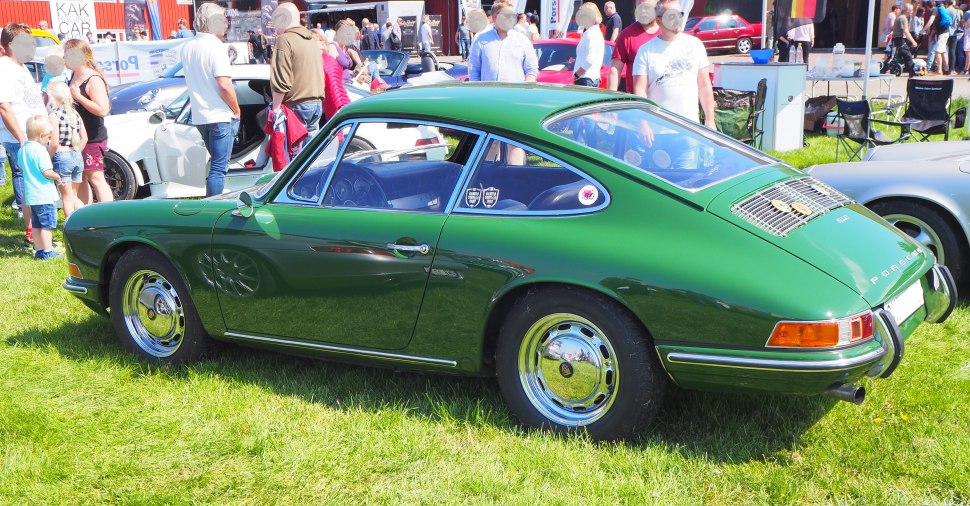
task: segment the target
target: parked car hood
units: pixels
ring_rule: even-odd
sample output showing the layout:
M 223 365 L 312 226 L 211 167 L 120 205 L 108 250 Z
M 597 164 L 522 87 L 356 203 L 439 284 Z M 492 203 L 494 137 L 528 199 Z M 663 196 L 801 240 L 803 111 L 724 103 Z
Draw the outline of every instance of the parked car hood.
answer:
M 161 78 L 145 82 L 131 84 L 109 90 L 109 97 L 112 107 L 111 114 L 120 114 L 140 110 L 158 110 L 164 108 L 185 91 L 186 87 L 184 78 L 179 77 Z
M 935 162 L 949 160 L 958 160 L 965 161 L 970 160 L 970 141 L 958 141 L 959 142 L 910 143 L 876 147 L 869 150 L 866 156 L 867 161 L 917 161 Z
M 741 181 L 719 194 L 707 208 L 710 212 L 744 229 L 827 273 L 863 297 L 874 307 L 916 280 L 932 267 L 935 261 L 930 253 L 876 215 L 839 192 L 800 172 L 794 173 L 780 165 L 776 170 L 762 171 L 758 176 Z M 805 223 L 791 229 L 782 235 L 769 232 L 755 224 L 756 218 L 744 217 L 743 204 L 750 201 L 755 204 L 753 214 L 767 220 L 794 220 Z M 792 286 L 792 297 L 799 297 L 798 286 Z M 841 205 L 833 204 L 843 197 L 846 203 Z M 797 209 L 808 210 L 808 214 L 799 213 Z

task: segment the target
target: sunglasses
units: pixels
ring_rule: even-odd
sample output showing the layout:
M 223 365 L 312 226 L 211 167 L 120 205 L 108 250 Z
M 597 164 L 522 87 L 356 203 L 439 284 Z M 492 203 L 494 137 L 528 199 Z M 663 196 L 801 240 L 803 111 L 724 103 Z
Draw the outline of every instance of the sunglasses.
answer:
M 668 11 L 665 11 L 662 17 L 665 18 L 671 18 L 675 17 L 683 19 L 686 15 L 686 13 L 682 11 L 666 10 Z

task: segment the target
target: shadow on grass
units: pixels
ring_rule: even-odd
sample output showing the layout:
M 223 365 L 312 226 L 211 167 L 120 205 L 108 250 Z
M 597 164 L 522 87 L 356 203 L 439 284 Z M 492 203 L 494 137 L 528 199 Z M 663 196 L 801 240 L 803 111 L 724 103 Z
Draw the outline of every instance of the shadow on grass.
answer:
M 6 345 L 56 349 L 64 357 L 78 361 L 95 360 L 113 362 L 134 372 L 133 377 L 160 374 L 176 379 L 203 375 L 256 386 L 278 395 L 291 396 L 339 410 L 358 409 L 365 411 L 400 410 L 413 417 L 454 422 L 480 427 L 496 427 L 509 432 L 521 431 L 515 419 L 505 408 L 496 382 L 489 378 L 452 377 L 390 370 L 304 358 L 226 344 L 216 358 L 180 368 L 154 367 L 123 351 L 114 335 L 110 320 L 93 314 L 81 322 L 65 324 L 53 331 L 28 330 L 6 338 Z M 662 447 L 687 457 L 734 463 L 765 459 L 779 451 L 797 448 L 803 433 L 825 415 L 835 402 L 826 398 L 740 395 L 689 392 L 671 387 L 665 404 L 655 422 L 636 440 L 626 443 L 629 448 Z

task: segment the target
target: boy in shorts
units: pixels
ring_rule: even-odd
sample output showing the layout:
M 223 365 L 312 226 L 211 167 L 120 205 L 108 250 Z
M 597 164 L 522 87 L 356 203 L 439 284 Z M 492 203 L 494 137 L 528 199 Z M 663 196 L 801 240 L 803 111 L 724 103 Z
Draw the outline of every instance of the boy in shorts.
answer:
M 63 257 L 63 254 L 54 252 L 52 234 L 57 225 L 57 217 L 55 203 L 58 197 L 58 193 L 55 183 L 60 184 L 61 180 L 60 175 L 55 172 L 47 147 L 51 141 L 52 127 L 47 116 L 35 115 L 27 119 L 26 127 L 27 141 L 19 151 L 17 159 L 24 172 L 25 205 L 30 207 L 32 215 L 32 227 L 40 232 L 34 236 L 36 249 L 34 259 L 44 260 Z

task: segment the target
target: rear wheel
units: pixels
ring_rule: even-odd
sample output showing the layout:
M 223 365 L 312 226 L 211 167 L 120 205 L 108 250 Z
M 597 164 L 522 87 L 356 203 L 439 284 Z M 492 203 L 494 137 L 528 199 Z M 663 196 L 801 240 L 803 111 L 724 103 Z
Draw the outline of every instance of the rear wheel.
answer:
M 108 151 L 104 157 L 104 173 L 105 179 L 112 191 L 114 200 L 130 200 L 135 197 L 138 187 L 133 168 L 121 156 L 116 153 Z
M 884 201 L 872 205 L 871 209 L 934 254 L 938 262 L 947 266 L 958 284 L 962 282 L 964 255 L 964 249 L 958 234 L 948 220 L 936 210 L 924 204 L 906 201 Z
M 559 287 L 528 292 L 513 305 L 517 310 L 508 316 L 501 329 L 496 355 L 498 381 L 507 404 L 525 426 L 563 432 L 586 432 L 595 440 L 612 440 L 632 437 L 654 417 L 659 408 L 666 386 L 666 376 L 651 345 L 650 339 L 637 320 L 614 302 L 600 295 L 572 287 Z
M 211 340 L 206 334 L 188 291 L 178 272 L 162 254 L 152 248 L 138 247 L 127 252 L 120 258 L 111 276 L 109 291 L 110 313 L 115 330 L 123 347 L 128 351 L 148 361 L 158 364 L 178 364 L 198 360 L 211 348 Z
M 736 48 L 739 53 L 744 54 L 749 53 L 752 48 L 752 39 L 747 37 L 741 37 L 736 43 Z

